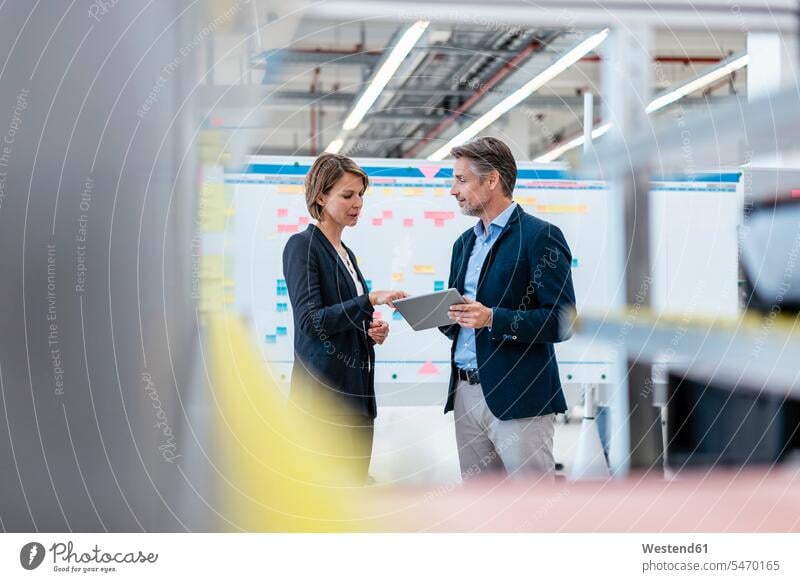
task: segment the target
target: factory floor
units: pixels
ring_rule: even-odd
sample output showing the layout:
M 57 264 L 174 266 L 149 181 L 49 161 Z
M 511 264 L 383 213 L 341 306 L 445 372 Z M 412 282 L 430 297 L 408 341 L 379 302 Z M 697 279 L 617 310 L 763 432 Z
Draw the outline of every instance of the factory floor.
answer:
M 452 414 L 444 415 L 441 406 L 390 406 L 381 408 L 375 423 L 375 435 L 370 475 L 377 485 L 438 485 L 460 481 L 455 434 Z M 554 454 L 556 462 L 564 465 L 560 473 L 568 476 L 575 453 L 580 429 L 580 419 L 575 419 L 566 424 L 561 414 L 556 424 L 554 440 Z

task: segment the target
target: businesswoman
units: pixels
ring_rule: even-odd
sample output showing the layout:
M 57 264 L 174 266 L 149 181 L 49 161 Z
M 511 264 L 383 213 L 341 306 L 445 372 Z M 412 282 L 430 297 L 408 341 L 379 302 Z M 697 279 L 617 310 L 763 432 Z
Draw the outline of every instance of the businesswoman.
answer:
M 376 408 L 374 385 L 374 344 L 382 344 L 388 335 L 388 322 L 373 320 L 374 307 L 408 296 L 404 291 L 369 291 L 354 254 L 341 240 L 344 228 L 356 226 L 363 207 L 363 197 L 368 185 L 367 173 L 346 156 L 325 153 L 317 158 L 306 176 L 305 195 L 309 213 L 317 222 L 288 240 L 283 255 L 283 270 L 293 311 L 295 359 L 291 379 L 290 408 L 314 427 L 315 442 L 309 444 L 314 450 L 332 458 L 343 476 L 358 483 L 366 481 L 371 452 Z

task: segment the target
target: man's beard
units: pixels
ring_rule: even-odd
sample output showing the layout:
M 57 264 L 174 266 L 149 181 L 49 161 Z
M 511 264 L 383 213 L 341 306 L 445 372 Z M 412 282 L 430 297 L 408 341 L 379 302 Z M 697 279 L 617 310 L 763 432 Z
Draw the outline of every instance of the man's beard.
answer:
M 478 217 L 482 214 L 483 210 L 483 204 L 479 203 L 471 207 L 468 203 L 463 206 L 461 210 L 463 215 L 474 217 Z

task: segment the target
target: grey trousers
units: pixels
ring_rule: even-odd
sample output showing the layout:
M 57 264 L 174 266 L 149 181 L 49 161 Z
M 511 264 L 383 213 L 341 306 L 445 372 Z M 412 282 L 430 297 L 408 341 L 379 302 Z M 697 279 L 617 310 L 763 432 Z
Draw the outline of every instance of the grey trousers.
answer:
M 546 481 L 553 481 L 555 465 L 553 454 L 554 414 L 528 418 L 508 420 L 500 420 L 493 415 L 486 403 L 481 385 L 459 381 L 456 390 L 454 406 L 456 438 L 462 479 L 467 480 L 483 475 L 500 472 L 513 477 L 540 478 Z

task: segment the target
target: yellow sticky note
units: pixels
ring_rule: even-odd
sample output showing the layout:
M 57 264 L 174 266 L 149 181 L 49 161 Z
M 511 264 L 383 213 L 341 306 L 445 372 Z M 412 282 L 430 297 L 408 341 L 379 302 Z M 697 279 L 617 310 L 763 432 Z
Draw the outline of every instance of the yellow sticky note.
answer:
M 221 286 L 217 282 L 209 284 L 205 284 L 201 287 L 200 308 L 203 311 L 211 311 L 220 310 L 224 303 L 224 294 Z
M 209 255 L 201 257 L 201 262 L 200 277 L 203 279 L 216 278 L 220 278 L 224 277 L 224 255 Z
M 224 193 L 225 184 L 221 182 L 204 182 L 202 186 L 202 191 L 203 195 L 208 196 L 214 196 L 212 195 L 222 196 Z
M 212 212 L 206 212 L 201 215 L 201 231 L 205 233 L 218 232 L 223 232 L 225 229 L 225 216 L 223 211 L 216 211 Z
M 436 271 L 433 265 L 414 265 L 413 269 L 415 274 L 432 274 Z
M 582 214 L 587 212 L 587 206 L 584 204 L 569 205 L 545 204 L 540 204 L 536 206 L 536 211 L 542 213 L 575 213 Z
M 405 275 L 401 272 L 394 272 L 396 273 L 392 273 L 391 277 L 392 281 L 397 282 L 402 281 Z

